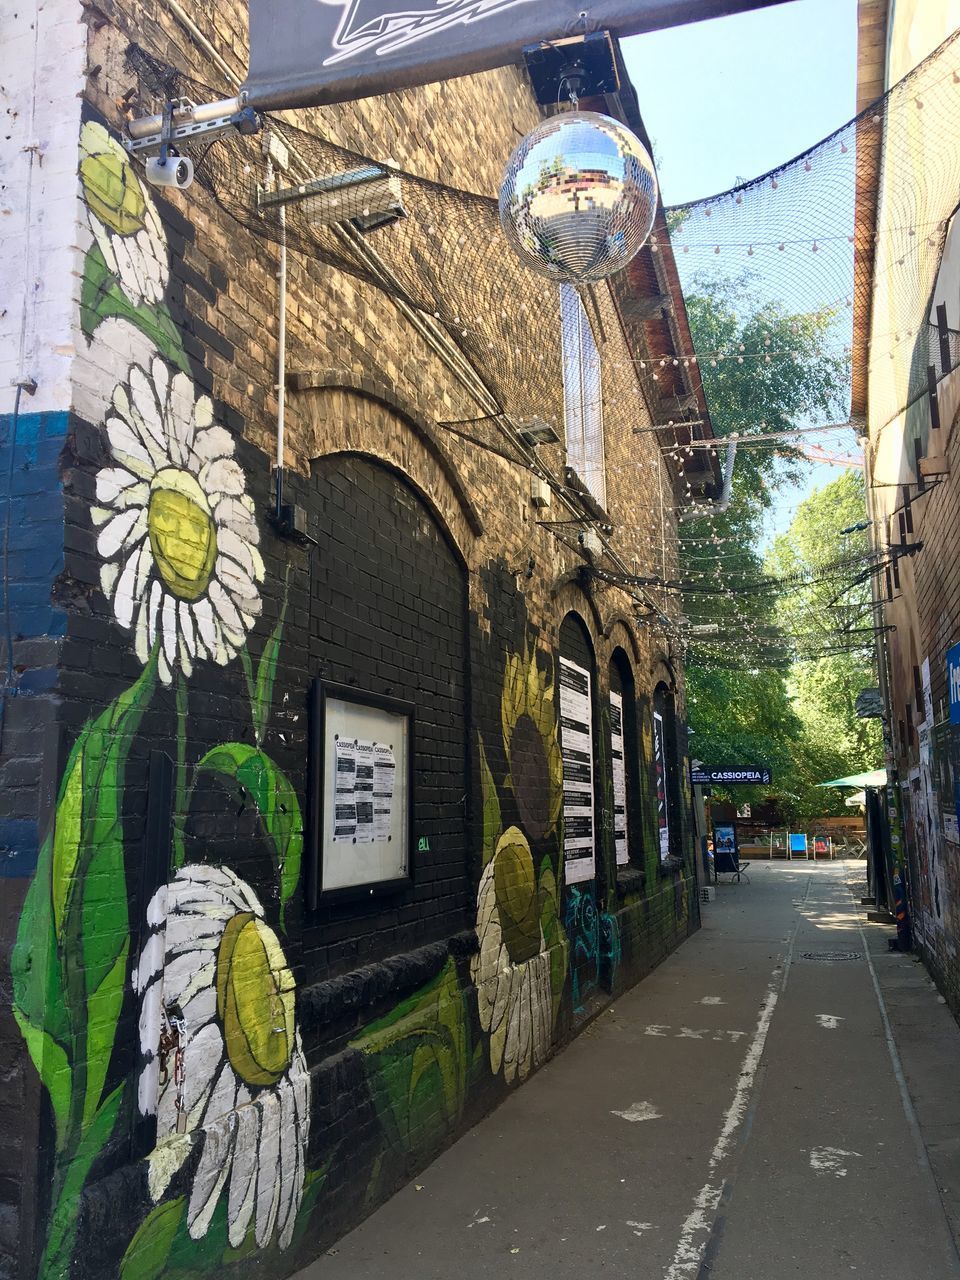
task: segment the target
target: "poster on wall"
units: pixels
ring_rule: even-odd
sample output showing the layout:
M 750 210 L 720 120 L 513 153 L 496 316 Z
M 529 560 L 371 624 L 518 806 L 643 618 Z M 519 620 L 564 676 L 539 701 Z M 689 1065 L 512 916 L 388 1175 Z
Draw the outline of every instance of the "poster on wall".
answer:
M 919 758 L 919 784 L 914 804 L 914 815 L 918 844 L 925 858 L 929 889 L 928 919 L 931 927 L 942 931 L 944 902 L 941 883 L 942 844 L 940 811 L 934 757 L 933 729 L 930 721 L 918 726 Z
M 627 865 L 629 861 L 626 802 L 626 776 L 623 727 L 623 697 L 615 691 L 610 692 L 611 750 L 614 809 L 614 833 L 617 865 Z
M 564 856 L 565 882 L 570 884 L 595 878 L 593 755 L 591 677 L 588 671 L 566 658 L 560 657 L 560 690 L 561 744 L 563 772 Z
M 311 723 L 312 788 L 311 821 L 311 905 L 328 892 L 393 887 L 409 879 L 412 797 L 413 705 L 317 680 L 315 684 Z
M 960 845 L 960 727 L 948 720 L 935 727 L 934 736 L 934 755 L 937 777 L 942 830 L 945 841 L 953 845 Z
M 921 667 L 921 676 L 924 710 L 924 721 L 932 727 L 934 720 L 930 659 L 925 658 Z
M 660 713 L 654 712 L 654 754 L 657 806 L 657 815 L 659 835 L 659 854 L 661 863 L 670 856 L 670 839 L 667 794 L 666 761 L 664 738 L 663 718 Z
M 739 869 L 739 862 L 737 832 L 735 824 L 718 824 L 713 827 L 714 867 L 716 873 L 737 873 Z
M 922 818 L 924 807 L 920 768 L 910 770 L 906 792 L 905 817 L 907 825 L 907 844 L 912 853 L 915 864 L 913 868 L 913 927 L 920 940 L 929 942 L 928 931 L 931 926 L 932 904 L 931 881 L 926 836 L 926 825 Z

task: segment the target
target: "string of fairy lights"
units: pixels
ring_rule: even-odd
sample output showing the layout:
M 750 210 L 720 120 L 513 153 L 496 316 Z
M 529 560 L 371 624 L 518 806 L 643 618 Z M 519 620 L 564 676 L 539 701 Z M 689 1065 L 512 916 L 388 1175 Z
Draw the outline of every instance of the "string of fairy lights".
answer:
M 768 570 L 769 536 L 749 546 L 703 498 L 705 453 L 716 489 L 729 444 L 736 442 L 739 460 L 764 460 L 753 472 L 765 505 L 787 523 L 780 483 L 807 458 L 857 467 L 859 446 L 852 430 L 801 404 L 775 422 L 720 420 L 712 404 L 718 379 L 788 377 L 821 358 L 848 381 L 855 353 L 854 310 L 872 288 L 874 329 L 862 370 L 871 381 L 871 403 L 892 416 L 911 402 L 937 342 L 928 314 L 934 274 L 957 198 L 947 143 L 960 133 L 960 32 L 872 107 L 788 164 L 730 191 L 665 211 L 670 243 L 655 234 L 648 245 L 657 264 L 672 256 L 687 304 L 712 292 L 721 325 L 696 332 L 692 348 L 674 300 L 666 296 L 660 317 L 672 333 L 673 354 L 599 337 L 600 371 L 617 411 L 604 415 L 605 471 L 613 494 L 642 492 L 647 502 L 643 524 L 605 538 L 598 586 L 621 586 L 693 653 L 715 661 L 806 660 L 812 652 L 830 652 L 830 634 L 814 647 L 806 621 L 817 612 L 811 575 L 778 575 Z M 562 445 L 525 453 L 510 439 L 511 424 L 535 414 L 564 435 L 558 300 L 554 288 L 530 279 L 503 248 L 495 200 L 394 168 L 406 216 L 367 238 L 347 235 L 311 213 L 312 205 L 290 204 L 282 218 L 259 206 L 260 143 L 239 138 L 217 145 L 197 173 L 216 201 L 252 233 L 384 292 L 422 319 L 422 330 L 453 344 L 448 367 L 460 360 L 474 371 L 438 425 L 466 472 L 478 447 L 534 472 L 564 496 Z M 845 553 L 842 545 L 819 572 L 821 587 L 843 607 L 843 647 L 869 645 L 870 631 L 848 627 L 874 577 L 888 567 L 897 551 Z M 342 173 L 372 160 L 282 119 L 266 122 L 297 158 L 303 175 Z M 880 233 L 857 221 L 857 183 L 882 137 L 891 177 L 883 191 L 891 212 Z M 569 548 L 572 563 L 584 563 L 575 535 L 562 521 L 531 523 L 527 552 L 549 535 Z M 411 344 L 410 362 L 399 370 L 397 390 L 422 383 L 421 348 Z M 604 327 L 619 323 L 607 292 L 589 313 Z M 695 438 L 705 400 L 719 438 L 705 443 Z M 922 189 L 917 188 L 915 154 L 920 133 L 926 145 Z M 625 570 L 617 547 L 636 565 L 658 568 L 641 579 Z M 791 616 L 805 625 L 784 628 L 778 605 L 789 593 Z M 629 502 L 611 513 L 611 525 L 630 521 Z M 487 426 L 473 431 L 456 426 L 479 413 Z M 722 629 L 712 637 L 694 633 L 715 622 Z

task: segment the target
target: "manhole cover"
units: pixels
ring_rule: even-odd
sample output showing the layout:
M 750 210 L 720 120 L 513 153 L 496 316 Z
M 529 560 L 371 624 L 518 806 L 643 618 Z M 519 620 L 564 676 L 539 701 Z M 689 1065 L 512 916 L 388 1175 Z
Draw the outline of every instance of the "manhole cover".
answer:
M 862 958 L 862 953 L 855 951 L 834 951 L 830 952 L 805 952 L 801 953 L 801 958 L 808 960 L 828 963 L 858 960 Z

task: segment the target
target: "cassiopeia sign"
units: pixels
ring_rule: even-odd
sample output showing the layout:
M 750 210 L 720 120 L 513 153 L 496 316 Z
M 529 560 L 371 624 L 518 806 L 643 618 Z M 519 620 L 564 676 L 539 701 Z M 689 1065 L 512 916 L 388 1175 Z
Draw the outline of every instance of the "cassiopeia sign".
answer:
M 703 766 L 696 767 L 691 764 L 691 784 L 709 786 L 749 785 L 753 784 L 768 785 L 772 782 L 772 772 L 769 768 L 752 766 L 736 766 L 717 768 L 711 768 Z

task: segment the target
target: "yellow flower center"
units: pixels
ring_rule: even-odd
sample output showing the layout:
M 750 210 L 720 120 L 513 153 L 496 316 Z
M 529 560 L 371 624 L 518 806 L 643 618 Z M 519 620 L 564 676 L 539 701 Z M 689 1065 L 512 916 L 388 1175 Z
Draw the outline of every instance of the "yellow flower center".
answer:
M 164 581 L 174 595 L 190 601 L 196 600 L 207 588 L 217 556 L 216 530 L 205 495 L 193 475 L 175 468 L 167 468 L 153 479 L 148 511 L 148 528 L 151 547 L 155 562 Z
M 121 236 L 136 234 L 145 226 L 146 202 L 139 182 L 127 159 L 111 150 L 86 155 L 80 165 L 80 174 L 88 206 L 105 225 Z
M 501 838 L 495 855 L 494 880 L 497 908 L 503 940 L 513 963 L 524 962 L 539 953 L 541 940 L 539 906 L 532 856 L 526 840 L 518 828 L 512 827 Z
M 276 1083 L 290 1064 L 294 1047 L 294 981 L 275 933 L 259 918 L 247 912 L 234 916 L 226 926 L 219 946 L 216 972 L 217 1002 L 228 1058 L 236 1074 L 248 1085 L 268 1086 Z

